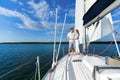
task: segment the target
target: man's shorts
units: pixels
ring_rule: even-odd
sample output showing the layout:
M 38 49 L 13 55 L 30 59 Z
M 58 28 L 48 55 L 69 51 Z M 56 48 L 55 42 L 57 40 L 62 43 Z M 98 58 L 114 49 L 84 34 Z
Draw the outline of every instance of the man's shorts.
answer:
M 75 46 L 75 41 L 70 41 L 69 44 L 69 48 L 74 48 Z

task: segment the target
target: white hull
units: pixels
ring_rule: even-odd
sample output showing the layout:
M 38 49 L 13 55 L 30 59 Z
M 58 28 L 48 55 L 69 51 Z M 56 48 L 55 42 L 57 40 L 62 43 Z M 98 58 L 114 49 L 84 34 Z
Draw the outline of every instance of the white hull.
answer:
M 110 65 L 106 64 L 106 62 L 105 57 L 102 57 L 98 56 L 100 57 L 91 56 L 77 55 L 73 55 L 73 53 L 70 57 L 66 56 L 61 59 L 58 64 L 54 71 L 52 72 L 49 71 L 44 77 L 42 80 L 120 80 L 120 65 Z M 97 68 L 97 70 L 95 66 L 99 66 Z M 100 70 L 99 68 L 100 66 Z

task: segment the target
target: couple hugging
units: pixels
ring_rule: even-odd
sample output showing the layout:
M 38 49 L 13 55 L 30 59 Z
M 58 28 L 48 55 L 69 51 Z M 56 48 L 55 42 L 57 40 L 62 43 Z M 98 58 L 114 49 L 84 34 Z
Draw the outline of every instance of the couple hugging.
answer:
M 67 34 L 67 38 L 69 41 L 68 54 L 69 56 L 70 54 L 70 50 L 73 48 L 76 54 L 79 54 L 80 53 L 79 46 L 79 37 L 80 33 L 79 35 L 79 30 L 76 29 L 74 32 L 74 28 L 71 28 L 69 33 Z

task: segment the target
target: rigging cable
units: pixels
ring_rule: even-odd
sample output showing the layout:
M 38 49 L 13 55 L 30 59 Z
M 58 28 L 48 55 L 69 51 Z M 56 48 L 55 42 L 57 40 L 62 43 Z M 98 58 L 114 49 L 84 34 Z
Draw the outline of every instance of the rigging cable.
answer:
M 120 38 L 120 33 L 119 33 L 116 31 L 114 31 L 116 35 L 117 34 Z
M 44 69 L 48 64 L 50 64 L 51 61 L 50 61 L 47 63 L 42 67 L 41 68 L 40 70 Z
M 53 58 L 52 69 L 54 68 L 55 63 L 55 59 L 56 47 L 56 30 L 57 24 L 57 20 L 58 16 L 57 18 L 58 10 L 56 7 L 56 17 L 55 22 L 55 26 L 54 39 L 54 45 L 53 54 Z
M 112 44 L 114 41 L 112 40 L 108 46 L 102 51 L 97 54 L 97 56 L 98 56 L 106 52 Z
M 106 52 L 112 44 L 114 42 L 113 39 L 112 39 L 109 45 L 101 52 L 100 52 L 96 55 L 94 56 L 98 56 Z M 116 37 L 116 34 L 115 35 Z
M 57 54 L 56 59 L 56 64 L 57 62 L 60 50 L 62 38 L 63 36 L 64 29 L 66 21 L 67 14 L 65 13 L 64 21 L 61 34 L 59 45 Z
M 96 31 L 99 24 L 99 20 L 95 25 L 95 27 L 94 31 L 93 31 L 89 41 L 87 44 L 88 47 L 93 38 Z
M 21 65 L 10 71 L 0 76 L 0 79 L 11 73 L 15 71 L 28 64 L 31 62 L 32 62 L 33 59 L 31 59 L 31 60 Z
M 33 80 L 34 78 L 34 74 L 31 79 L 29 80 Z
M 114 34 L 113 25 L 111 27 L 113 39 L 114 39 L 115 45 L 119 56 L 120 58 L 120 52 L 116 39 Z M 110 21 L 109 20 L 109 22 L 110 22 Z
M 37 72 L 37 67 L 36 68 L 35 73 L 34 77 L 35 75 L 34 80 L 36 80 Z M 36 61 L 36 67 L 37 65 L 37 63 Z

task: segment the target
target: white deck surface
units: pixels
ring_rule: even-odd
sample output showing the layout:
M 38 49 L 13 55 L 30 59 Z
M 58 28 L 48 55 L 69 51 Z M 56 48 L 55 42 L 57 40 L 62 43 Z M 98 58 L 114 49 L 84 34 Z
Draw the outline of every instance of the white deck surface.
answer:
M 80 60 L 81 59 L 82 61 L 83 56 L 81 55 L 71 55 L 70 57 L 66 56 L 62 59 L 60 61 L 54 72 L 51 73 L 49 72 L 45 79 L 46 80 L 94 80 L 92 78 L 92 74 L 84 64 L 84 63 L 80 61 L 74 62 L 72 61 L 75 60 Z
M 106 79 L 113 80 L 120 80 L 120 69 L 118 70 L 119 69 L 113 70 L 115 69 L 109 69 L 111 70 L 106 70 L 101 73 L 100 76 L 100 80 L 108 80 Z
M 47 73 L 47 76 L 46 74 L 43 80 L 93 80 L 93 68 L 96 64 L 96 66 L 99 65 L 106 65 L 105 62 L 104 58 L 103 57 L 87 56 L 79 55 L 75 55 L 71 54 L 73 55 L 63 57 L 59 62 L 56 68 L 52 73 L 50 72 Z M 114 70 L 110 71 L 115 73 L 109 73 L 110 70 L 106 70 L 99 74 L 101 75 L 98 75 L 102 77 L 101 78 L 99 77 L 100 78 L 95 80 L 102 80 L 104 79 L 103 78 L 102 76 L 104 75 L 104 77 L 108 77 L 112 79 L 113 80 L 120 80 L 120 76 L 119 78 L 118 75 L 120 75 L 120 70 L 119 68 L 117 72 Z M 110 76 L 112 75 L 116 75 L 118 76 L 116 77 L 112 76 L 114 77 Z M 108 78 L 106 79 L 103 80 L 108 80 L 109 80 Z M 80 61 L 81 60 L 83 61 Z

